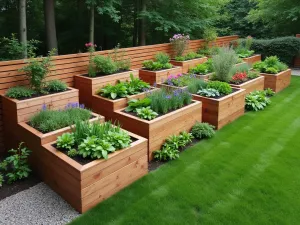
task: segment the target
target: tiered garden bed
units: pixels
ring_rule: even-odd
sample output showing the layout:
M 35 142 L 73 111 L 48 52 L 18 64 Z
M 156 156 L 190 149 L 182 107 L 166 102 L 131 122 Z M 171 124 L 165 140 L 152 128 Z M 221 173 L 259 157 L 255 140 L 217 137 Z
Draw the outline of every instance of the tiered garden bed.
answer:
M 160 149 L 166 139 L 171 135 L 176 135 L 183 131 L 189 131 L 197 121 L 202 122 L 202 102 L 194 101 L 193 103 L 184 107 L 156 118 L 150 121 L 144 120 L 125 112 L 124 109 L 118 110 L 116 112 L 116 118 L 120 123 L 122 127 L 145 138 L 149 140 L 148 144 L 149 152 L 148 154 L 150 162 L 153 158 L 153 152 Z
M 264 88 L 271 88 L 275 93 L 279 92 L 289 86 L 291 81 L 291 69 L 289 69 L 276 74 L 271 74 L 261 73 L 260 75 L 265 77 L 265 83 Z
M 181 74 L 182 72 L 182 67 L 179 67 L 177 66 L 170 69 L 156 71 L 152 71 L 143 69 L 139 70 L 139 77 L 144 81 L 152 85 L 156 83 L 161 83 L 165 81 L 168 77 L 169 75 L 176 74 Z
M 251 92 L 255 91 L 264 90 L 264 82 L 265 78 L 262 76 L 255 78 L 238 85 L 236 84 L 231 84 L 232 87 L 241 89 L 245 89 L 246 95 L 250 93 Z
M 172 60 L 169 62 L 175 66 L 179 66 L 182 67 L 182 72 L 184 73 L 188 73 L 189 69 L 194 67 L 207 61 L 207 57 L 201 57 L 203 58 L 198 58 L 190 60 L 184 61 L 180 61 Z
M 119 81 L 125 81 L 130 79 L 130 74 L 133 74 L 134 77 L 138 77 L 138 71 L 134 70 L 133 71 L 129 71 L 121 73 L 92 78 L 87 76 L 79 75 L 81 76 L 74 76 L 75 88 L 79 89 L 79 101 L 87 106 L 87 107 L 92 108 L 92 97 L 98 89 L 103 87 L 109 84 L 114 85 Z
M 39 147 L 39 172 L 44 181 L 48 185 L 65 199 L 74 208 L 81 213 L 86 211 L 140 178 L 148 173 L 147 140 L 134 134 L 129 133 L 131 137 L 135 140 L 128 148 L 118 151 L 109 155 L 107 160 L 95 160 L 87 164 L 83 165 L 72 159 L 63 153 L 54 148 L 55 141 Z
M 246 58 L 242 58 L 244 59 L 242 60 L 250 65 L 254 64 L 256 62 L 261 61 L 261 55 L 259 54 L 257 54 Z

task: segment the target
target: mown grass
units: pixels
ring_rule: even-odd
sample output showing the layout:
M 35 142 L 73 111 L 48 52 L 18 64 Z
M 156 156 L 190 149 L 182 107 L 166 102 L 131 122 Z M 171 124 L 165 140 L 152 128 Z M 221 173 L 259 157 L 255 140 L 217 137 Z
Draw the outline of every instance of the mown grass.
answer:
M 300 102 L 300 77 L 293 77 L 291 86 L 272 98 L 272 105 L 264 111 L 256 113 L 248 113 L 238 120 L 219 131 L 213 139 L 201 142 L 182 153 L 180 159 L 165 165 L 99 205 L 74 221 L 72 225 L 83 224 L 127 225 L 160 224 L 237 224 L 246 225 L 261 224 L 265 225 L 284 224 L 299 224 L 300 218 Z

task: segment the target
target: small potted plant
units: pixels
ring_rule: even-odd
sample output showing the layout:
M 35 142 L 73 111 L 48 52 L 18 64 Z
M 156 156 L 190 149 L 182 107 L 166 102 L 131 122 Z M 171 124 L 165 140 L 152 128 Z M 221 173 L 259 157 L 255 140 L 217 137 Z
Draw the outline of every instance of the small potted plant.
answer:
M 63 82 L 56 80 L 46 81 L 47 76 L 50 74 L 53 67 L 52 57 L 56 50 L 54 49 L 44 58 L 33 58 L 29 59 L 27 65 L 19 70 L 25 73 L 26 76 L 30 85 L 29 87 L 24 86 L 20 86 L 9 88 L 2 98 L 3 100 L 3 113 L 5 123 L 15 125 L 20 122 L 26 121 L 42 107 L 42 105 L 47 105 L 48 108 L 57 108 L 55 109 L 63 108 L 68 101 L 78 101 L 78 90 L 69 87 Z
M 97 46 L 91 43 L 87 43 L 86 46 L 88 50 L 89 54 L 88 74 L 78 75 L 74 76 L 75 88 L 79 89 L 79 96 L 80 102 L 85 104 L 88 107 L 92 108 L 92 97 L 98 89 L 103 87 L 109 84 L 113 85 L 119 81 L 124 81 L 129 79 L 131 74 L 136 77 L 138 77 L 138 71 L 130 69 L 131 61 L 125 57 L 125 52 L 120 50 L 120 46 L 115 47 L 107 56 L 95 54 L 95 49 Z
M 155 60 L 147 60 L 143 62 L 143 67 L 139 72 L 139 74 L 140 78 L 151 85 L 162 82 L 162 80 L 164 80 L 171 74 L 182 73 L 182 67 L 177 67 L 173 66 L 170 62 L 170 57 L 166 54 L 162 52 L 160 52 L 155 55 Z
M 188 52 L 188 53 L 184 55 L 184 52 L 188 50 L 189 46 L 189 42 L 190 38 L 189 35 L 177 34 L 175 34 L 171 39 L 170 37 L 170 42 L 174 53 L 174 57 L 175 58 L 170 61 L 173 65 L 177 66 L 181 66 L 183 69 L 182 73 L 187 73 L 191 67 L 193 67 L 206 61 L 208 57 L 202 57 L 204 56 L 195 52 Z
M 38 162 L 39 172 L 42 178 L 52 189 L 58 193 L 73 207 L 81 213 L 85 212 L 99 203 L 103 201 L 148 173 L 147 140 L 110 123 L 90 123 L 86 121 L 77 121 L 73 127 L 58 137 L 56 141 L 44 145 L 40 148 L 39 155 L 40 161 Z
M 261 55 L 259 54 L 254 54 L 254 52 L 251 48 L 253 42 L 253 38 L 250 36 L 248 36 L 244 41 L 240 40 L 237 41 L 235 45 L 235 50 L 239 58 L 240 58 L 245 62 L 251 65 L 255 63 L 256 62 L 261 61 Z
M 189 131 L 196 122 L 197 121 L 201 121 L 202 117 L 202 106 L 201 102 L 195 101 L 192 100 L 192 96 L 187 91 L 177 90 L 172 91 L 165 89 L 161 89 L 147 94 L 145 98 L 137 100 L 132 100 L 128 102 L 128 107 L 115 111 L 116 118 L 125 129 L 137 134 L 148 139 L 149 141 L 149 160 L 153 160 L 153 152 L 160 149 L 166 139 L 171 135 L 176 135 L 183 131 Z
M 291 69 L 288 69 L 288 66 L 280 61 L 277 56 L 269 56 L 271 57 L 267 57 L 264 61 L 255 63 L 252 68 L 260 73 L 260 75 L 265 77 L 265 84 L 264 89 L 271 88 L 275 93 L 279 92 L 284 89 L 290 85 L 291 77 Z

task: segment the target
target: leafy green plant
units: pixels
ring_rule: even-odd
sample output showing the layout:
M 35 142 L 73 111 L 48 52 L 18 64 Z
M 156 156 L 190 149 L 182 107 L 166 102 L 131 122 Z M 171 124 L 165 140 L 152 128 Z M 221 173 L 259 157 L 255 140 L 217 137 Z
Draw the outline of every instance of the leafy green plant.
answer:
M 211 88 L 205 88 L 207 89 L 202 89 L 197 92 L 197 94 L 201 96 L 213 98 L 221 96 L 221 95 L 218 90 Z
M 199 139 L 212 138 L 215 134 L 214 127 L 215 129 L 215 127 L 207 123 L 203 123 L 197 122 L 193 127 L 191 131 L 192 135 L 196 138 Z
M 180 133 L 179 138 L 179 147 L 184 147 L 190 143 L 191 143 L 193 139 L 193 135 L 192 134 L 185 131 L 184 131 Z
M 127 97 L 128 94 L 127 89 L 126 83 L 122 82 L 119 83 L 115 85 L 113 85 L 109 84 L 105 86 L 105 87 L 101 89 L 100 94 L 101 92 L 101 96 L 106 97 L 112 99 L 122 98 Z
M 247 73 L 247 77 L 250 79 L 254 79 L 260 76 L 260 74 L 256 71 L 250 71 Z
M 169 69 L 173 67 L 172 64 L 169 63 L 170 59 L 168 55 L 164 53 L 160 52 L 155 55 L 155 61 L 151 60 L 147 60 L 143 62 L 143 66 L 144 68 L 149 70 L 154 71 L 165 69 Z
M 110 58 L 115 62 L 116 66 L 117 67 L 119 71 L 126 71 L 130 70 L 131 62 L 130 58 L 126 59 L 125 56 L 125 50 L 120 49 L 120 44 L 118 44 L 113 50 L 111 54 L 110 52 Z
M 78 151 L 75 149 L 69 149 L 71 150 L 67 151 L 67 155 L 72 158 L 78 155 Z
M 205 75 L 213 72 L 214 68 L 213 70 L 212 59 L 209 59 L 207 62 L 200 64 L 195 67 L 190 69 L 189 72 L 195 74 L 201 75 Z
M 0 172 L 0 187 L 2 187 L 4 182 L 4 177 Z
M 254 53 L 254 51 L 249 49 L 251 48 L 253 42 L 253 38 L 249 36 L 244 41 L 240 39 L 235 43 L 237 43 L 236 46 L 235 51 L 237 54 L 239 58 L 246 58 L 252 56 Z
M 155 61 L 160 63 L 164 65 L 165 64 L 169 63 L 170 59 L 170 58 L 167 54 L 162 52 L 158 52 L 155 56 Z
M 146 107 L 138 108 L 136 109 L 137 115 L 138 117 L 146 120 L 151 120 L 157 117 L 158 116 L 158 112 L 157 114 L 156 112 L 152 110 L 150 106 Z
M 137 94 L 143 92 L 148 89 L 150 88 L 150 84 L 141 80 L 142 79 L 136 78 L 132 75 L 134 74 L 130 74 L 130 80 L 127 84 L 127 88 L 128 94 L 132 95 Z
M 5 94 L 8 97 L 16 99 L 29 98 L 33 96 L 33 95 L 37 93 L 33 90 L 27 87 L 17 86 L 15 87 L 9 88 Z
M 153 152 L 154 156 L 154 160 L 155 159 L 159 161 L 167 161 L 174 160 L 179 158 L 179 151 L 178 149 L 174 149 L 167 145 L 168 146 L 164 146 L 161 150 L 158 150 Z
M 269 98 L 266 95 L 265 91 L 254 91 L 247 95 L 245 100 L 246 102 L 245 108 L 250 111 L 257 111 L 265 109 L 271 102 Z
M 210 81 L 209 83 L 208 81 L 207 88 L 217 89 L 216 90 L 222 95 L 227 95 L 232 93 L 232 88 L 228 83 L 219 81 Z
M 184 56 L 176 56 L 175 59 L 177 61 L 183 61 L 190 60 L 203 57 L 204 56 L 195 52 L 190 52 Z
M 213 56 L 213 66 L 215 74 L 215 79 L 219 81 L 228 82 L 231 80 L 231 73 L 230 73 L 232 69 L 236 63 L 238 58 L 234 50 L 227 48 L 221 48 L 221 49 L 217 55 Z
M 210 48 L 209 46 L 210 44 L 211 43 L 217 39 L 217 35 L 218 35 L 215 28 L 211 27 L 206 29 L 205 29 L 203 33 L 203 38 L 205 41 L 205 43 L 203 47 L 199 49 L 198 48 L 198 53 L 201 54 L 208 55 L 206 56 L 211 56 L 215 54 L 216 52 L 217 47 Z
M 74 147 L 75 143 L 74 135 L 71 133 L 65 133 L 63 134 L 57 138 L 57 147 L 61 149 L 65 149 L 70 150 Z
M 271 57 L 267 57 L 264 61 L 254 63 L 253 68 L 254 69 L 262 73 L 265 73 L 276 74 L 287 69 L 288 69 L 287 65 L 281 62 L 277 56 L 269 56 Z
M 178 57 L 182 56 L 185 50 L 188 49 L 189 43 L 190 38 L 189 35 L 179 34 L 175 34 L 171 39 L 170 37 L 170 42 L 173 49 L 175 53 L 175 56 Z
M 93 58 L 93 62 L 95 66 L 96 74 L 105 75 L 113 74 L 114 73 L 118 71 L 118 68 L 116 64 L 109 56 L 107 57 L 100 55 L 98 55 Z
M 50 73 L 50 69 L 53 67 L 52 60 L 52 56 L 56 53 L 56 49 L 52 49 L 49 53 L 47 57 L 39 59 L 40 58 L 33 58 L 29 59 L 28 64 L 24 67 L 20 69 L 20 71 L 25 73 L 29 81 L 32 88 L 39 93 L 43 93 L 44 91 L 43 90 L 44 80 L 49 73 Z
M 63 82 L 59 80 L 53 80 L 46 83 L 46 87 L 45 88 L 48 92 L 52 93 L 55 92 L 59 92 L 66 91 L 68 87 L 67 87 L 66 83 Z
M 125 110 L 127 112 L 136 112 L 136 109 L 139 108 L 147 107 L 151 105 L 151 99 L 147 98 L 144 98 L 139 100 L 137 99 L 133 99 L 128 102 L 128 105 Z
M 187 89 L 190 93 L 195 94 L 199 91 L 199 90 L 204 89 L 207 87 L 207 82 L 205 81 L 200 79 L 194 78 L 194 80 L 193 78 L 189 84 L 188 83 L 188 87 Z
M 5 175 L 5 179 L 6 181 L 6 178 L 8 183 L 12 183 L 18 180 L 20 180 L 28 177 L 31 171 L 31 169 L 30 169 L 27 161 L 29 156 L 31 152 L 28 148 L 24 147 L 23 146 L 24 143 L 22 141 L 17 149 L 12 149 L 7 152 L 9 152 L 9 156 L 2 161 L 0 167 L 0 171 L 1 171 L 6 174 Z
M 264 90 L 265 94 L 267 97 L 271 97 L 275 95 L 275 92 L 270 88 L 268 88 Z
M 124 131 L 118 128 L 113 131 L 108 131 L 107 140 L 117 149 L 123 149 L 128 147 L 129 146 L 130 146 L 131 141 L 131 137 Z

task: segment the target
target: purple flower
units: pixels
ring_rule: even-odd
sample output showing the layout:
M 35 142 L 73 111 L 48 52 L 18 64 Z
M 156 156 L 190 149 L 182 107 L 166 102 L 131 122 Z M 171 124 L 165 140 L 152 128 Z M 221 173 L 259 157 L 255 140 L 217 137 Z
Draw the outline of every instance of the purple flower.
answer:
M 46 111 L 47 109 L 47 108 L 46 104 L 43 104 L 42 109 L 42 111 Z
M 154 81 L 153 87 L 157 87 L 157 83 L 155 82 Z
M 85 107 L 85 105 L 84 104 L 80 104 L 79 107 L 79 108 L 84 109 Z
M 167 83 L 168 85 L 173 86 L 173 84 L 171 80 L 169 79 L 168 78 Z
M 164 97 L 167 99 L 171 99 L 171 97 L 172 96 L 168 95 Z

